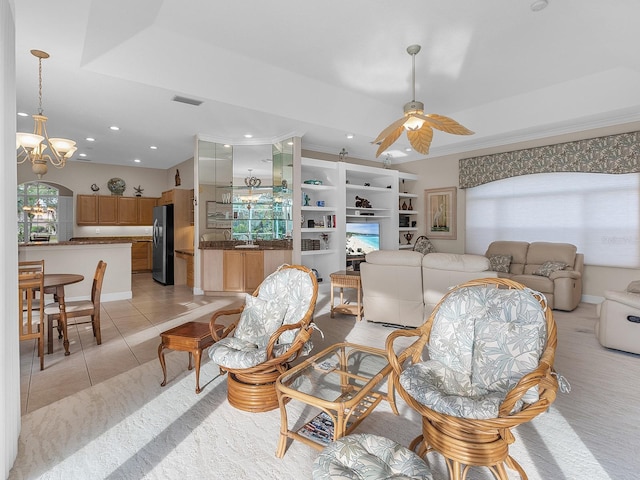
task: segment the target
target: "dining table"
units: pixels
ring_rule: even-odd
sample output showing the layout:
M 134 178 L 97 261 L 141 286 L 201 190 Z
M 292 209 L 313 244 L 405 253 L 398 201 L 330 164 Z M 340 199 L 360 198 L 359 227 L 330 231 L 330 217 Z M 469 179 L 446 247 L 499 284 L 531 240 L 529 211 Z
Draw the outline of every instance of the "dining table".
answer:
M 54 294 L 54 301 L 58 302 L 60 313 L 59 323 L 61 327 L 63 336 L 63 344 L 65 351 L 65 356 L 70 355 L 69 348 L 69 343 L 67 331 L 67 321 L 65 301 L 65 286 L 68 285 L 78 283 L 84 280 L 84 276 L 79 274 L 61 273 L 45 273 L 44 278 L 44 294 Z

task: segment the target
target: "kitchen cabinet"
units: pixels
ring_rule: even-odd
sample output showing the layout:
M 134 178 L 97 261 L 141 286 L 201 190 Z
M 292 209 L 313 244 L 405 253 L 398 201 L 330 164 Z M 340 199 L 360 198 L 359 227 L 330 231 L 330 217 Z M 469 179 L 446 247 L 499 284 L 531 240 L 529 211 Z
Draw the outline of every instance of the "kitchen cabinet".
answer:
M 260 284 L 264 278 L 264 260 L 263 251 L 253 251 L 225 250 L 223 256 L 223 291 L 248 292 L 253 292 Z
M 118 196 L 98 196 L 98 219 L 99 225 L 118 225 Z
M 113 196 L 87 195 L 77 195 L 76 204 L 76 223 L 79 225 L 152 225 L 153 221 L 153 208 L 159 199 L 151 197 L 135 197 Z
M 98 195 L 77 195 L 76 208 L 76 223 L 79 225 L 98 225 Z
M 131 249 L 131 268 L 133 273 L 152 271 L 152 241 L 133 241 Z

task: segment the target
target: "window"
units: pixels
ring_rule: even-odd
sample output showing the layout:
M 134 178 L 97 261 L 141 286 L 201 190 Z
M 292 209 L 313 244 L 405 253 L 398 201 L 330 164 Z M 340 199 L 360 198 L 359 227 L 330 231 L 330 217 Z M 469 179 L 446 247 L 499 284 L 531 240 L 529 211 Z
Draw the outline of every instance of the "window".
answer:
M 509 178 L 466 189 L 466 250 L 471 253 L 484 254 L 489 243 L 495 240 L 545 241 L 570 243 L 577 246 L 578 252 L 585 253 L 585 264 L 634 268 L 640 267 L 640 174 L 546 173 Z
M 58 241 L 58 210 L 59 190 L 47 184 L 38 182 L 19 184 L 17 198 L 18 242 L 37 241 Z

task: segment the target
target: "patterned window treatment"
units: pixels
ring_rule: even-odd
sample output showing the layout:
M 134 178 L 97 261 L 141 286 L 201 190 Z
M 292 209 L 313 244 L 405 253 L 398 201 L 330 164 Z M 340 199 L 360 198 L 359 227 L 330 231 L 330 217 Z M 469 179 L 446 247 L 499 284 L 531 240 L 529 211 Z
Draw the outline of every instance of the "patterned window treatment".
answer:
M 459 187 L 464 189 L 511 177 L 539 173 L 562 172 L 574 172 L 619 174 L 640 172 L 640 132 L 627 133 L 509 152 L 463 159 L 459 160 Z

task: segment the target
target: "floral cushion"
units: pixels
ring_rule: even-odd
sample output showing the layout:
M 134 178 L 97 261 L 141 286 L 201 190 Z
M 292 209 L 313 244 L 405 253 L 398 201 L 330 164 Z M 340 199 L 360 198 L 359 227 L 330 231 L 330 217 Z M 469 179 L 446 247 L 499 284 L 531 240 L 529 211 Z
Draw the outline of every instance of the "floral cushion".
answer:
M 414 245 L 413 250 L 422 253 L 423 255 L 436 252 L 435 248 L 431 241 L 425 236 L 421 236 L 416 239 Z
M 313 466 L 312 475 L 313 480 L 391 480 L 433 480 L 432 474 L 426 463 L 416 454 L 410 450 L 389 439 L 380 436 L 369 434 L 351 434 L 334 441 L 325 448 L 316 459 Z
M 503 273 L 509 273 L 509 270 L 512 259 L 512 255 L 501 255 L 497 254 L 489 256 L 490 266 L 490 270 Z
M 555 261 L 548 261 L 544 263 L 531 274 L 535 275 L 549 277 L 554 271 L 562 270 L 567 267 L 566 263 Z
M 441 305 L 434 319 L 429 342 L 429 360 L 409 367 L 401 374 L 400 382 L 407 392 L 421 403 L 440 413 L 468 418 L 496 418 L 501 403 L 508 391 L 516 385 L 520 378 L 536 368 L 545 346 L 546 336 L 546 321 L 542 307 L 530 290 L 511 290 L 482 286 L 475 286 L 452 291 Z M 537 389 L 532 389 L 524 395 L 523 401 L 530 403 L 537 400 Z M 516 405 L 516 409 L 523 408 L 521 402 Z
M 255 344 L 235 337 L 226 337 L 217 342 L 209 348 L 209 356 L 213 362 L 221 367 L 239 369 L 252 367 L 266 361 L 266 346 L 259 347 Z
M 256 345 L 262 347 L 266 346 L 271 335 L 282 325 L 287 308 L 287 304 L 276 301 L 260 299 L 249 294 L 245 294 L 245 305 L 236 329 L 234 333 L 234 337 Z
M 281 303 L 286 306 L 286 312 L 282 324 L 287 325 L 294 324 L 300 321 L 308 311 L 314 292 L 313 284 L 309 274 L 296 268 L 287 268 L 278 270 L 266 278 L 262 283 L 259 288 L 258 298 Z M 293 342 L 298 330 L 291 330 L 282 334 L 278 342 L 286 344 Z

